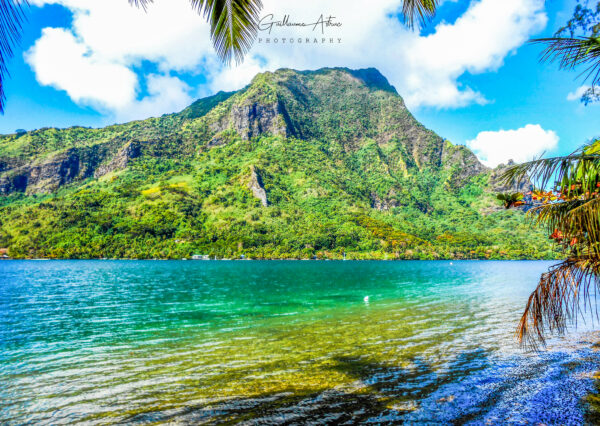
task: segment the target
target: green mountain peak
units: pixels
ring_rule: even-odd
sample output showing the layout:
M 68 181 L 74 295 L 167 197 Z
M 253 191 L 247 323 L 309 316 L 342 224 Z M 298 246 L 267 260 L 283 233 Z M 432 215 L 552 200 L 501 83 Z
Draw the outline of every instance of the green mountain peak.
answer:
M 384 258 L 478 258 L 553 257 L 552 245 L 525 224 L 522 213 L 502 210 L 493 193 L 497 176 L 479 162 L 468 148 L 452 144 L 421 125 L 407 109 L 401 97 L 377 69 L 326 68 L 314 71 L 280 70 L 258 74 L 247 87 L 235 92 L 221 92 L 197 101 L 179 113 L 96 129 L 77 127 L 61 129 L 48 128 L 0 137 L 0 247 L 8 247 L 13 257 L 187 257 L 196 252 L 227 257 L 245 254 L 251 257 L 341 257 L 344 251 L 351 257 Z

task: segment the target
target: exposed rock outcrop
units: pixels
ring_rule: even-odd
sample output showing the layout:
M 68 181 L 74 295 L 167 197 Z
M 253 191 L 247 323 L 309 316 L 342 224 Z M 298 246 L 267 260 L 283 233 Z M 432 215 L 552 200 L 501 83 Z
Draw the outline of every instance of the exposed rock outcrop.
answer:
M 501 164 L 494 169 L 493 170 L 490 177 L 490 183 L 492 191 L 499 193 L 513 193 L 518 192 L 525 193 L 532 190 L 533 186 L 530 180 L 526 177 L 520 181 L 511 184 L 507 184 L 502 177 L 503 175 L 509 167 L 515 164 L 513 160 L 509 160 L 507 164 Z
M 25 175 L 18 174 L 9 176 L 8 175 L 0 176 L 0 194 L 5 195 L 15 192 L 25 192 L 27 185 L 27 176 Z
M 386 197 L 382 198 L 376 192 L 371 192 L 370 196 L 371 202 L 371 207 L 377 210 L 382 211 L 387 211 L 393 208 L 398 207 L 399 204 L 396 198 L 396 193 L 392 188 Z
M 215 121 L 209 124 L 209 128 L 213 135 L 206 145 L 209 147 L 219 146 L 228 143 L 233 136 L 238 135 L 244 140 L 247 140 L 267 134 L 286 137 L 297 135 L 288 113 L 283 103 L 278 101 L 274 102 L 263 102 L 259 100 L 248 99 L 239 104 L 234 103 L 228 113 L 219 117 L 215 117 Z
M 446 140 L 444 147 L 442 158 L 443 167 L 451 173 L 449 179 L 452 186 L 458 188 L 464 185 L 473 177 L 489 171 L 490 169 L 481 163 L 478 159 L 466 146 L 458 145 L 454 145 Z
M 90 147 L 74 148 L 69 149 L 44 159 L 27 164 L 15 162 L 2 162 L 0 172 L 0 194 L 6 195 L 16 192 L 23 192 L 28 194 L 53 192 L 65 185 L 75 181 L 80 181 L 93 176 L 99 177 L 116 170 L 125 168 L 130 160 L 140 155 L 140 148 L 138 143 L 129 143 L 122 148 L 111 158 L 111 153 L 115 152 L 115 148 L 111 143 L 94 145 Z
M 282 103 L 278 102 L 270 104 L 261 104 L 256 102 L 249 104 L 234 106 L 231 111 L 232 125 L 235 131 L 245 140 L 268 133 L 285 137 L 293 135 L 293 131 L 288 126 L 290 121 L 285 108 Z
M 82 165 L 77 150 L 71 149 L 36 164 L 22 166 L 15 169 L 8 170 L 4 175 L 0 177 L 0 193 L 4 194 L 8 194 L 12 192 L 45 193 L 54 191 L 63 185 L 73 180 L 78 177 L 88 177 L 91 173 L 90 168 Z
M 138 142 L 131 142 L 117 152 L 117 153 L 108 163 L 100 165 L 94 173 L 94 177 L 98 178 L 114 171 L 124 169 L 132 159 L 139 157 L 141 153 L 141 148 Z
M 248 185 L 249 188 L 252 192 L 255 198 L 259 199 L 264 207 L 268 206 L 267 194 L 264 188 L 261 176 L 257 170 L 253 165 L 251 171 L 250 181 Z

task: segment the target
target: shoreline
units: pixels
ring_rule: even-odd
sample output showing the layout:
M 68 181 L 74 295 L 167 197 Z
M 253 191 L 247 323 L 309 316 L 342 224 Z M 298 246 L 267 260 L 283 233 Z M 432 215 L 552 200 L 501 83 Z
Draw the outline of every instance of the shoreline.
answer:
M 521 261 L 538 262 L 550 262 L 559 261 L 562 259 L 535 259 L 531 258 L 525 259 L 379 259 L 375 258 L 359 259 L 318 259 L 296 258 L 275 258 L 237 259 L 228 258 L 216 259 L 196 260 L 184 258 L 180 259 L 140 258 L 5 258 L 0 261 L 183 261 L 196 263 L 209 262 L 232 261 L 240 262 L 249 261 L 317 261 L 324 262 L 328 261 L 337 262 L 353 261 L 394 262 L 472 262 L 478 261 L 489 262 L 517 262 Z

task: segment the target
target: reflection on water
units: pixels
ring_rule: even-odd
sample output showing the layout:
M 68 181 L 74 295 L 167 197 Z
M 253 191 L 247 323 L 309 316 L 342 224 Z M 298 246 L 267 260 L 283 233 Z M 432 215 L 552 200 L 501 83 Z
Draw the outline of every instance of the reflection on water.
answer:
M 18 424 L 25 422 L 51 423 L 180 422 L 258 422 L 262 423 L 351 422 L 520 423 L 581 423 L 585 421 L 586 397 L 594 388 L 593 377 L 600 361 L 594 347 L 595 335 L 584 328 L 570 338 L 553 340 L 548 351 L 538 354 L 525 353 L 516 346 L 513 333 L 525 300 L 549 262 L 214 262 L 74 261 L 38 262 L 12 261 L 0 263 L 0 383 L 0 423 Z

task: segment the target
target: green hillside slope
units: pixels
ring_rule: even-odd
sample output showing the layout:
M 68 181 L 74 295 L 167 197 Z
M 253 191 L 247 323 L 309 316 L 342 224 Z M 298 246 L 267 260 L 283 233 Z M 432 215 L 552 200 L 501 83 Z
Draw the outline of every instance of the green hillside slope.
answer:
M 544 234 L 532 228 L 520 211 L 504 211 L 495 198 L 496 172 L 483 166 L 466 147 L 452 145 L 417 122 L 404 105 L 402 98 L 377 70 L 324 69 L 312 72 L 285 70 L 257 75 L 249 86 L 239 92 L 218 94 L 198 101 L 180 113 L 103 128 L 44 129 L 0 137 L 0 247 L 8 247 L 11 257 L 90 258 L 182 258 L 197 253 L 220 257 L 279 258 L 341 258 L 344 251 L 349 258 L 427 259 L 442 258 L 553 258 L 558 256 Z

